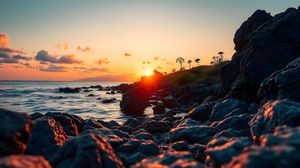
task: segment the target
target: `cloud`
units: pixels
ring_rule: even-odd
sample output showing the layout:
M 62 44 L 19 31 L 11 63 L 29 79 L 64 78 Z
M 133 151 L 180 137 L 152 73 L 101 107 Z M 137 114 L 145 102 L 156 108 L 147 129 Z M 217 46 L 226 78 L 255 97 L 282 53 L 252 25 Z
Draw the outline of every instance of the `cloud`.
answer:
M 155 68 L 157 69 L 163 69 L 163 68 L 159 66 L 157 67 Z
M 143 61 L 142 64 L 151 64 L 151 62 L 149 61 Z
M 63 66 L 50 65 L 46 68 L 42 67 L 41 66 L 40 71 L 49 72 L 66 72 L 67 69 L 69 69 Z
M 84 52 L 91 52 L 92 54 L 92 51 L 90 47 L 89 46 L 85 47 L 78 46 L 76 49 L 79 51 Z
M 58 43 L 57 46 L 58 49 L 63 50 L 68 50 L 69 48 L 69 44 L 67 43 Z
M 9 38 L 7 34 L 0 34 L 0 48 L 8 48 L 9 42 Z
M 49 54 L 48 51 L 44 50 L 40 50 L 35 57 L 36 60 L 40 61 L 40 63 L 45 63 L 49 62 L 49 63 L 66 64 L 78 64 L 82 63 L 82 61 L 75 59 L 75 58 L 74 54 L 65 55 L 59 56 L 60 57 L 54 56 Z
M 124 55 L 126 57 L 132 56 L 132 54 L 125 52 Z
M 102 59 L 100 59 L 96 62 L 98 63 L 96 64 L 103 65 L 109 64 L 109 60 L 106 58 Z
M 80 67 L 74 67 L 73 70 L 84 73 L 88 73 L 99 72 L 110 72 L 108 69 L 104 68 L 94 68 Z
M 27 62 L 28 63 L 19 63 L 24 66 L 28 69 L 35 69 L 37 68 L 33 66 Z
M 155 61 L 161 59 L 158 57 L 154 57 L 154 59 Z

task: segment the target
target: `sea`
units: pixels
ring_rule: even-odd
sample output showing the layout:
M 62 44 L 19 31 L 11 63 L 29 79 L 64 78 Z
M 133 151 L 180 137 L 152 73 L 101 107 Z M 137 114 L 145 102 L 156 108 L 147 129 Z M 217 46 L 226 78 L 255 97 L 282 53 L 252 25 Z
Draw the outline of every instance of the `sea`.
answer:
M 121 112 L 119 104 L 123 95 L 119 93 L 115 94 L 106 94 L 106 91 L 99 91 L 94 88 L 91 92 L 69 93 L 62 93 L 57 90 L 61 87 L 88 87 L 92 85 L 111 86 L 117 85 L 124 82 L 71 82 L 49 81 L 0 81 L 0 108 L 4 108 L 13 111 L 25 113 L 33 113 L 38 112 L 42 113 L 53 112 L 63 112 L 78 115 L 85 119 L 98 119 L 106 121 L 114 120 L 121 123 L 125 122 L 130 116 Z M 104 104 L 100 101 L 111 98 L 116 98 L 115 103 Z M 145 115 L 150 115 L 149 109 L 146 109 Z M 87 95 L 94 94 L 95 96 L 91 97 Z M 103 100 L 98 100 L 99 97 Z

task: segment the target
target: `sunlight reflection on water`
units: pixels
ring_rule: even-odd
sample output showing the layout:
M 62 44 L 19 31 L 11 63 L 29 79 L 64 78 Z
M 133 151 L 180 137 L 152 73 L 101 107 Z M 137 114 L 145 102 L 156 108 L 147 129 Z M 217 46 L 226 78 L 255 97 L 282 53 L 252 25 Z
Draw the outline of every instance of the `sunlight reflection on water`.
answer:
M 106 91 L 99 91 L 96 89 L 91 89 L 91 92 L 83 92 L 71 94 L 57 92 L 59 87 L 87 87 L 93 85 L 111 86 L 120 84 L 121 83 L 103 82 L 58 82 L 24 81 L 0 81 L 0 108 L 4 108 L 19 112 L 27 112 L 31 113 L 38 112 L 44 113 L 51 112 L 65 112 L 69 113 L 76 114 L 84 118 L 91 118 L 104 120 L 106 121 L 115 120 L 119 122 L 123 122 L 129 117 L 120 112 L 119 102 L 121 101 L 122 94 L 116 94 L 112 95 L 106 94 Z M 112 98 L 116 98 L 116 102 L 108 104 L 103 104 L 96 98 L 103 98 L 101 99 Z M 87 96 L 90 94 L 96 95 L 92 97 Z

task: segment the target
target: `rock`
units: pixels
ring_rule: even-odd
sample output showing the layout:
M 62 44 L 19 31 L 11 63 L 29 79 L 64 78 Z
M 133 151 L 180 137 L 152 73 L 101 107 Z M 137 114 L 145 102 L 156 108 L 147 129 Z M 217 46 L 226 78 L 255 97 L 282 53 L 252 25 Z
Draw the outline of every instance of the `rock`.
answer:
M 204 141 L 201 143 L 205 143 L 207 140 L 207 138 L 209 138 L 215 134 L 217 130 L 211 127 L 201 125 L 197 125 L 197 126 L 175 127 L 177 128 L 175 128 L 171 129 L 170 134 L 170 139 L 173 143 L 174 142 L 182 140 L 190 142 L 197 142 Z
M 161 99 L 162 101 L 164 106 L 169 108 L 174 107 L 178 105 L 177 101 L 173 96 L 169 95 L 167 96 L 166 96 Z
M 103 105 L 104 104 L 113 103 L 116 101 L 116 98 L 109 98 L 111 99 L 106 99 L 102 100 Z
M 143 122 L 143 121 L 136 118 L 130 118 L 123 124 L 129 126 L 131 126 L 129 127 L 135 128 L 142 124 Z
M 145 159 L 138 163 L 133 166 L 133 168 L 150 168 L 159 167 L 178 168 L 200 168 L 204 167 L 200 162 L 196 161 L 190 153 L 186 151 L 180 151 L 182 152 L 176 151 L 172 151 L 174 152 L 167 152 L 154 157 L 150 157 Z
M 210 120 L 213 121 L 219 121 L 231 116 L 237 115 L 245 113 L 248 113 L 248 105 L 243 102 L 239 100 L 235 99 L 226 99 L 225 101 L 221 102 L 215 104 L 211 113 Z
M 97 120 L 97 122 L 98 122 L 104 126 L 105 127 L 110 128 L 119 126 L 121 125 L 117 122 L 113 120 L 112 120 L 108 122 L 103 121 L 101 120 Z
M 57 112 L 53 113 L 49 112 L 44 115 L 47 116 L 54 118 L 53 119 L 61 124 L 65 132 L 68 136 L 76 136 L 78 135 L 78 131 L 77 126 L 73 120 L 73 118 L 72 116 L 67 114 L 68 113 L 61 113 Z
M 299 91 L 300 85 L 300 57 L 291 62 L 283 69 L 275 72 L 266 78 L 262 83 L 258 92 L 258 99 L 260 100 L 261 104 L 265 103 L 270 100 L 281 100 L 287 98 L 294 101 L 300 102 L 300 89 Z
M 264 148 L 257 146 L 252 146 L 248 148 L 246 148 L 246 149 L 243 153 L 235 157 L 227 164 L 221 167 L 227 168 L 238 167 L 252 167 L 259 168 L 274 167 L 278 168 L 283 167 L 295 168 L 299 167 L 300 162 L 299 159 L 300 158 L 299 151 L 298 149 L 292 148 L 288 146 L 280 146 L 273 148 L 264 147 Z
M 121 111 L 127 114 L 139 115 L 143 114 L 143 113 L 145 109 L 149 104 L 149 98 L 151 94 L 150 90 L 149 90 L 146 88 L 140 87 L 136 87 L 136 88 L 129 90 L 125 93 L 122 95 L 122 99 L 120 103 Z
M 201 105 L 196 107 L 189 111 L 187 115 L 186 114 L 185 118 L 191 118 L 191 119 L 204 122 L 204 121 L 208 120 L 211 114 L 212 109 L 213 105 L 214 104 L 211 104 L 207 105 Z
M 34 119 L 34 124 L 31 133 L 29 141 L 27 144 L 27 148 L 25 152 L 26 154 L 35 155 L 42 155 L 46 158 L 49 159 L 65 142 L 67 138 L 67 136 L 65 133 L 63 128 L 60 123 L 56 122 L 53 118 L 49 117 L 45 117 L 43 118 L 39 118 L 35 120 Z
M 136 139 L 143 140 L 154 140 L 153 136 L 149 133 L 142 129 L 139 130 L 132 133 Z
M 204 151 L 205 153 L 206 145 L 198 144 L 194 144 L 193 147 L 192 151 L 193 151 L 194 158 L 199 161 L 202 162 L 206 161 L 205 160 L 205 156 L 206 158 Z
M 132 127 L 125 125 L 122 125 L 113 127 L 111 128 L 116 129 L 123 131 L 124 132 L 126 132 L 130 134 L 132 133 L 133 129 Z
M 161 132 L 168 132 L 171 128 L 172 125 L 167 121 L 159 121 L 148 119 L 150 120 L 147 120 L 143 123 L 141 127 L 145 129 L 146 131 L 150 133 Z
M 112 168 L 124 168 L 123 164 L 116 154 L 111 146 L 104 138 L 101 134 L 89 133 L 84 133 L 83 135 L 74 138 L 66 142 L 64 146 L 58 151 L 50 161 L 52 166 L 58 168 L 66 167 L 79 168 L 84 167 L 88 168 L 99 167 L 103 168 L 107 167 Z
M 96 95 L 92 94 L 89 94 L 88 97 L 94 97 Z
M 101 123 L 96 121 L 92 119 L 88 119 L 86 122 L 86 123 L 83 128 L 84 132 L 86 130 L 92 130 L 100 128 L 105 128 Z
M 249 123 L 252 136 L 252 138 L 257 142 L 262 134 L 271 133 L 273 132 L 275 127 L 278 126 L 282 125 L 295 126 L 299 126 L 300 124 L 300 104 L 296 102 L 284 99 L 284 100 L 275 101 L 271 101 L 267 102 L 264 106 L 260 108 L 258 112 L 252 119 Z
M 34 112 L 36 113 L 30 114 L 32 120 L 34 120 L 38 118 L 44 117 L 44 114 L 38 112 Z
M 159 103 L 155 105 L 152 109 L 153 109 L 153 113 L 154 115 L 158 114 L 162 114 L 166 112 L 165 110 L 165 106 L 164 108 L 163 104 Z
M 59 88 L 59 92 L 68 93 L 79 93 L 81 89 L 82 88 L 72 88 L 67 87 L 63 88 Z
M 206 162 L 209 166 L 210 167 L 219 167 L 224 164 L 230 162 L 233 157 L 238 155 L 243 152 L 244 147 L 250 146 L 252 144 L 248 138 L 244 138 L 240 137 L 242 138 L 233 138 L 229 139 L 225 138 L 214 139 L 210 142 L 209 143 L 207 148 L 205 152 L 208 157 L 207 156 Z
M 29 138 L 29 136 L 32 126 L 32 121 L 29 115 L 24 113 L 18 113 L 3 109 L 0 108 L 0 139 L 0 155 L 17 154 L 23 153 L 24 152 L 26 148 L 26 144 Z
M 3 168 L 51 168 L 51 166 L 48 161 L 41 156 L 20 155 L 19 155 L 11 155 L 0 159 L 0 167 Z
M 178 141 L 176 142 L 171 144 L 171 148 L 176 151 L 187 151 L 188 149 L 188 144 L 184 141 Z

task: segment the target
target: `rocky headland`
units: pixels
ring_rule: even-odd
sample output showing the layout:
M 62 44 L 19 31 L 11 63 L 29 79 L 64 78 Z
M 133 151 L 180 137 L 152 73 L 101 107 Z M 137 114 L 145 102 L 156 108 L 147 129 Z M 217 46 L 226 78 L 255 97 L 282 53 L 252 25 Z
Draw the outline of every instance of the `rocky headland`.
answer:
M 164 75 L 158 72 L 150 77 L 144 77 L 138 82 L 106 88 L 99 86 L 92 86 L 88 88 L 62 88 L 58 91 L 67 93 L 88 92 L 90 88 L 102 90 L 107 90 L 107 94 L 124 93 L 120 105 L 122 112 L 134 116 L 123 123 L 112 121 L 108 122 L 90 119 L 85 120 L 78 116 L 66 113 L 58 113 L 54 112 L 27 114 L 0 109 L 0 167 L 11 168 L 31 167 L 35 168 L 48 168 L 52 167 L 63 168 L 120 168 L 124 167 L 143 168 L 157 168 L 162 167 L 181 168 L 198 168 L 205 167 L 218 168 L 245 167 L 249 168 L 282 167 L 299 167 L 300 163 L 300 9 L 289 8 L 285 12 L 272 16 L 264 10 L 257 10 L 240 26 L 234 37 L 235 48 L 236 52 L 233 56 L 231 61 L 215 66 L 218 78 L 210 78 L 196 84 L 176 85 L 169 83 L 170 79 L 179 74 Z M 153 117 L 144 117 L 143 112 L 150 105 L 153 109 Z M 111 99 L 102 103 L 109 103 L 115 101 Z

